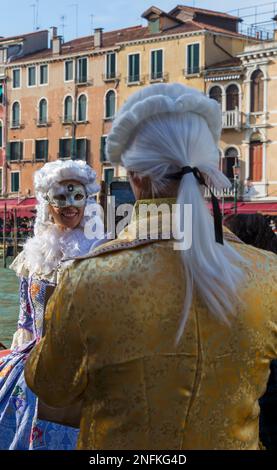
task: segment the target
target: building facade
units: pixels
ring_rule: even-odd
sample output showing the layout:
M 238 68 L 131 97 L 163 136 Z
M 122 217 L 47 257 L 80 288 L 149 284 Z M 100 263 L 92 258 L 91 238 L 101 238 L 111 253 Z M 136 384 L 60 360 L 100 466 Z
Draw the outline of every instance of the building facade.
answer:
M 277 112 L 277 103 L 274 97 L 274 89 L 277 70 L 275 51 L 277 44 L 240 34 L 238 30 L 240 18 L 223 13 L 183 6 L 178 6 L 167 13 L 155 7 L 149 9 L 141 15 L 147 22 L 147 26 L 136 26 L 106 33 L 97 28 L 93 35 L 63 43 L 55 28 L 51 28 L 50 47 L 45 32 L 39 32 L 20 37 L 0 40 L 0 86 L 6 95 L 5 105 L 0 101 L 0 154 L 2 178 L 2 197 L 28 198 L 33 196 L 33 173 L 46 162 L 61 158 L 80 158 L 85 160 L 97 170 L 98 178 L 108 183 L 113 177 L 125 175 L 123 169 L 113 168 L 105 159 L 105 141 L 116 111 L 133 92 L 152 83 L 167 82 L 179 82 L 196 88 L 220 102 L 222 107 L 223 130 L 219 152 L 219 164 L 226 175 L 233 181 L 233 166 L 240 166 L 240 196 L 246 200 L 277 200 L 276 188 L 277 170 L 274 152 L 276 142 L 274 116 Z M 10 42 L 15 45 L 13 53 L 9 52 Z M 32 39 L 35 34 L 37 39 L 35 46 Z M 226 196 L 233 196 L 233 189 Z

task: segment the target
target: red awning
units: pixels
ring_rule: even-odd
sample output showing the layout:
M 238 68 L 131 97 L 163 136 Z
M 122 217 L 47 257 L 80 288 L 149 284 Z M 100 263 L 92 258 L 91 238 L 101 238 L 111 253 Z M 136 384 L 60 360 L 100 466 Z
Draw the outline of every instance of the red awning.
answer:
M 277 202 L 271 202 L 273 203 L 267 202 L 237 202 L 237 214 L 249 214 L 260 213 L 266 215 L 273 215 L 277 216 Z M 224 202 L 224 206 L 220 200 L 220 207 L 223 214 L 224 212 L 224 216 L 228 215 L 233 214 L 235 210 L 234 205 L 234 201 L 230 202 Z M 209 201 L 208 205 L 210 210 L 212 210 L 212 205 Z
M 3 217 L 5 206 L 6 204 L 7 213 L 8 215 L 12 213 L 15 208 L 16 210 L 17 216 L 20 217 L 27 217 L 29 218 L 34 216 L 35 206 L 36 208 L 37 200 L 34 198 L 28 198 L 21 200 L 17 198 L 12 198 L 10 199 L 0 199 L 0 217 Z

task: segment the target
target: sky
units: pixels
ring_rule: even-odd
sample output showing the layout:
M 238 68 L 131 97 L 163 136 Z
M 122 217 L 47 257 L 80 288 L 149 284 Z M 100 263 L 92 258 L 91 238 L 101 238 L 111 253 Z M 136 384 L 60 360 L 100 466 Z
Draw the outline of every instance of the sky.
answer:
M 97 27 L 102 27 L 106 31 L 142 24 L 146 22 L 141 18 L 141 14 L 152 5 L 156 6 L 165 11 L 169 11 L 178 4 L 182 4 L 227 12 L 231 10 L 240 9 L 240 16 L 249 14 L 255 10 L 241 10 L 244 8 L 259 5 L 258 13 L 270 9 L 270 0 L 224 0 L 220 2 L 216 0 L 189 0 L 185 1 L 175 0 L 104 0 L 54 0 L 0 0 L 0 35 L 5 37 L 32 32 L 36 24 L 41 29 L 47 29 L 52 26 L 58 26 L 59 34 L 63 35 L 66 41 L 76 37 L 89 35 Z M 277 0 L 276 2 L 276 14 L 277 12 Z M 38 15 L 36 13 L 38 3 Z M 76 16 L 78 10 L 78 22 Z

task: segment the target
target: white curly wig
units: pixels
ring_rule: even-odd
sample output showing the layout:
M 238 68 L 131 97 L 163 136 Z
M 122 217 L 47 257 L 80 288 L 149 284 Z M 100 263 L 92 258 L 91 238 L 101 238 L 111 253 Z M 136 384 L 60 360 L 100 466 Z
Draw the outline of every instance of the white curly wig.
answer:
M 219 104 L 196 89 L 177 83 L 151 85 L 133 94 L 122 107 L 114 120 L 111 131 L 107 139 L 106 151 L 108 160 L 115 164 L 122 164 L 127 171 L 135 173 L 138 178 L 148 177 L 151 184 L 150 191 L 155 198 L 170 192 L 170 175 L 179 174 L 184 167 L 198 168 L 208 184 L 220 189 L 231 186 L 230 182 L 219 168 L 219 152 L 218 145 L 222 127 L 222 114 Z M 237 300 L 237 289 L 245 274 L 241 268 L 245 261 L 227 241 L 222 245 L 215 242 L 214 223 L 204 198 L 204 193 L 193 173 L 183 173 L 178 185 L 177 200 L 179 206 L 190 205 L 192 209 L 192 218 L 182 222 L 189 228 L 184 235 L 184 246 L 192 246 L 187 250 L 179 250 L 186 276 L 186 293 L 181 321 L 176 337 L 176 345 L 180 340 L 186 324 L 192 303 L 194 286 L 199 293 L 210 312 L 220 320 L 228 323 L 230 314 L 234 313 Z M 190 238 L 189 233 L 193 233 L 192 244 Z
M 27 240 L 24 246 L 24 265 L 30 274 L 49 275 L 53 272 L 62 259 L 74 257 L 86 254 L 91 250 L 96 242 L 96 240 L 87 238 L 84 233 L 84 227 L 86 222 L 91 219 L 91 215 L 86 215 L 86 210 L 89 205 L 97 205 L 94 196 L 100 188 L 96 181 L 96 174 L 94 170 L 82 160 L 68 160 L 66 161 L 59 160 L 47 163 L 39 170 L 35 172 L 34 178 L 35 194 L 38 202 L 37 207 L 37 214 L 34 229 L 34 237 Z M 49 206 L 46 197 L 48 192 L 52 186 L 66 180 L 75 180 L 84 185 L 88 197 L 87 198 L 84 216 L 78 228 L 63 230 L 50 219 Z M 13 268 L 20 276 L 20 265 L 15 264 Z M 99 217 L 97 215 L 94 220 L 98 218 L 97 223 L 103 225 Z

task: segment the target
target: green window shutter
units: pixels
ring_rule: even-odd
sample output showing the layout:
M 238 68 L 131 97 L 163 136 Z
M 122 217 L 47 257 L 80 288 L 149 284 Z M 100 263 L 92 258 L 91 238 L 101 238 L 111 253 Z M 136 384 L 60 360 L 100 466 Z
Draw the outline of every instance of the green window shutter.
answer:
M 59 158 L 63 158 L 63 139 L 59 139 Z
M 43 142 L 43 157 L 44 161 L 47 161 L 48 160 L 48 156 L 49 142 L 50 141 L 46 140 L 44 141 Z
M 6 147 L 6 160 L 9 162 L 11 158 L 11 146 L 10 142 L 7 142 Z
M 78 158 L 77 155 L 77 143 L 75 138 L 72 138 L 71 141 L 70 155 L 71 159 L 76 160 Z
M 23 142 L 19 142 L 19 160 L 22 160 L 23 158 Z
M 15 172 L 17 173 L 11 173 L 11 191 L 14 192 L 18 192 L 19 190 L 19 172 Z
M 188 46 L 188 74 L 192 74 L 199 73 L 200 65 L 200 45 L 198 44 L 193 44 Z
M 152 51 L 151 56 L 151 78 L 153 79 L 157 79 L 162 78 L 163 70 L 163 51 L 161 50 L 155 50 L 157 51 Z
M 105 150 L 106 144 L 106 136 L 101 136 L 100 153 L 100 160 L 101 162 L 105 162 L 106 160 Z
M 140 77 L 140 67 L 139 69 L 140 63 L 140 59 L 139 54 L 131 54 L 133 55 L 129 55 L 129 64 L 128 81 L 131 82 L 135 82 L 139 81 Z

